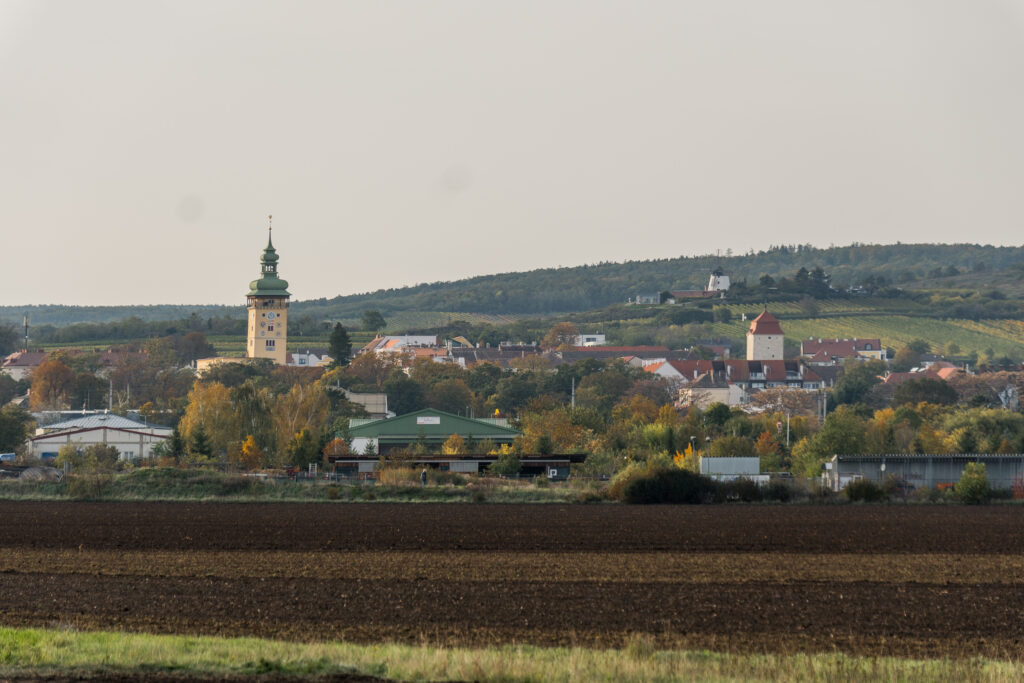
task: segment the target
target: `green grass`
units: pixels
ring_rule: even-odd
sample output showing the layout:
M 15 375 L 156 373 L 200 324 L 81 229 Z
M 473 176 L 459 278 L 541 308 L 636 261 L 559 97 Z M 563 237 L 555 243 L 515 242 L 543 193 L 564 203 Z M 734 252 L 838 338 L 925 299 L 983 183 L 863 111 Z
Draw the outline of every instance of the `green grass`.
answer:
M 509 646 L 478 649 L 390 644 L 362 645 L 338 642 L 298 643 L 246 638 L 228 638 L 8 628 L 0 627 L 0 676 L 147 674 L 242 676 L 263 674 L 309 677 L 356 673 L 402 681 L 660 681 L 693 680 L 743 681 L 763 680 L 834 681 L 901 680 L 1024 681 L 1024 664 L 991 660 L 915 660 L 823 654 L 742 655 L 708 652 L 655 650 L 640 636 L 624 649 L 611 650 Z
M 470 486 L 436 485 L 422 487 L 418 484 L 404 485 L 337 484 L 323 480 L 299 481 L 254 478 L 208 470 L 182 470 L 170 468 L 144 468 L 124 473 L 72 476 L 65 481 L 55 483 L 12 480 L 0 480 L 0 500 L 45 500 L 142 501 L 273 502 L 294 502 L 471 503 L 563 503 L 576 500 L 580 492 L 565 485 L 555 485 L 542 488 L 530 485 L 501 485 L 490 479 L 473 479 Z

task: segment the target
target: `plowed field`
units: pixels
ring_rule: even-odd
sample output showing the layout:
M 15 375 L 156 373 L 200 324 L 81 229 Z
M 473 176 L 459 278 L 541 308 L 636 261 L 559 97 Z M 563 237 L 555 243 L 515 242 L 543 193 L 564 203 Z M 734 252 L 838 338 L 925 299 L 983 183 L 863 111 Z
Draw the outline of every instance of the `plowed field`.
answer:
M 1024 652 L 1024 507 L 717 506 L 695 507 L 436 505 L 292 505 L 0 503 L 0 622 L 5 624 L 310 639 L 385 640 L 481 645 L 515 642 L 616 647 L 641 635 L 661 646 L 776 652 L 840 650 L 860 654 L 1021 657 Z

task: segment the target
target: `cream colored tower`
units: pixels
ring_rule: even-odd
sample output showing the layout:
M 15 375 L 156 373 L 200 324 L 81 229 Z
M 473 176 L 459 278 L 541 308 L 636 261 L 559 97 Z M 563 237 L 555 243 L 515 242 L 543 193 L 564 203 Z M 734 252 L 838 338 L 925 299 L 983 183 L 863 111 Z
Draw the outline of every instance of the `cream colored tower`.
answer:
M 248 308 L 248 327 L 246 356 L 250 358 L 269 358 L 277 365 L 286 365 L 287 318 L 290 293 L 287 290 L 288 283 L 278 277 L 277 270 L 278 257 L 268 234 L 268 244 L 263 253 L 261 260 L 261 277 L 250 283 L 250 290 L 247 296 Z
M 784 360 L 784 336 L 779 321 L 765 309 L 762 313 L 753 320 L 747 333 L 747 360 Z

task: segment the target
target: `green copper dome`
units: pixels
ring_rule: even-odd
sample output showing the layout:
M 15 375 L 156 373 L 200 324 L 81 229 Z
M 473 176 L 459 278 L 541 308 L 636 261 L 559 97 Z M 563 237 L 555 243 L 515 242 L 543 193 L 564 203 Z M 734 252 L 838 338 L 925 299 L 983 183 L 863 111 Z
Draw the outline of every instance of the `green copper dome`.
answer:
M 291 296 L 287 290 L 288 282 L 278 277 L 277 270 L 277 262 L 279 258 L 272 244 L 272 239 L 268 235 L 268 243 L 261 258 L 261 277 L 251 282 L 248 296 Z

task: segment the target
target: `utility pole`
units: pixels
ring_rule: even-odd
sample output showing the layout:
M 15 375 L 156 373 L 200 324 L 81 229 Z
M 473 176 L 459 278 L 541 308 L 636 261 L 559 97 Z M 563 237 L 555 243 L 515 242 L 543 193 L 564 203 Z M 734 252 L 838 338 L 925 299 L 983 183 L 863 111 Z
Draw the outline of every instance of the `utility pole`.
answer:
M 574 409 L 575 407 L 575 379 L 574 375 L 571 379 L 571 408 Z

